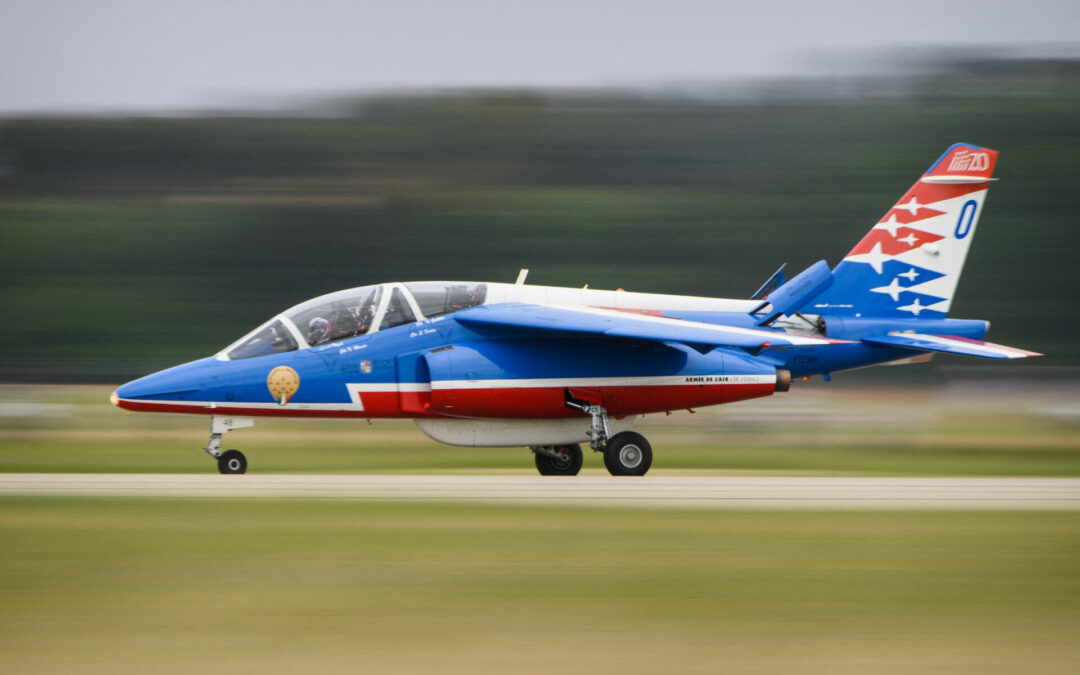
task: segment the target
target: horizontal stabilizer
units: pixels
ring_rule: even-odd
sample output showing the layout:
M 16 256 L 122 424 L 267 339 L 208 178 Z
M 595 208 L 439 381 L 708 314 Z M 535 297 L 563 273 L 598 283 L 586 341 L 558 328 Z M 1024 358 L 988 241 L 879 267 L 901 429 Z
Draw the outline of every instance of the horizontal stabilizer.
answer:
M 968 338 L 956 336 L 920 334 L 912 333 L 893 333 L 888 335 L 862 339 L 866 343 L 936 352 L 948 353 L 995 359 L 1007 359 L 1033 357 L 1043 355 L 1038 353 Z
M 814 346 L 848 342 L 841 340 L 788 334 L 783 332 L 726 326 L 614 310 L 508 303 L 479 306 L 460 311 L 454 315 L 455 320 L 472 327 L 485 326 L 622 338 L 630 338 L 680 343 L 700 350 L 724 346 L 741 348 L 753 351 L 771 347 Z

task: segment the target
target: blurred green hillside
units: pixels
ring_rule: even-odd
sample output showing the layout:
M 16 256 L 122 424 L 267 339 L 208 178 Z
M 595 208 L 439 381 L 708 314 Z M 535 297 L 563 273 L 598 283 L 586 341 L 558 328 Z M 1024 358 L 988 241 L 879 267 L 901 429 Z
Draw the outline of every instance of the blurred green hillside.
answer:
M 952 315 L 992 320 L 992 340 L 1046 352 L 1038 366 L 1078 364 L 1075 266 L 1080 238 L 1074 225 L 1080 188 L 1080 80 L 1073 72 L 1031 80 L 990 70 L 961 78 L 926 80 L 900 96 L 791 98 L 765 96 L 752 103 L 609 93 L 465 92 L 358 99 L 338 106 L 334 115 L 0 119 L 0 305 L 6 329 L 0 332 L 0 379 L 115 382 L 172 363 L 213 353 L 269 316 L 307 297 L 351 286 L 390 280 L 467 279 L 513 281 L 519 267 L 531 267 L 529 282 L 745 298 L 785 260 L 793 273 L 821 258 L 835 264 L 920 173 L 954 141 L 967 141 L 1001 150 L 997 174 Z

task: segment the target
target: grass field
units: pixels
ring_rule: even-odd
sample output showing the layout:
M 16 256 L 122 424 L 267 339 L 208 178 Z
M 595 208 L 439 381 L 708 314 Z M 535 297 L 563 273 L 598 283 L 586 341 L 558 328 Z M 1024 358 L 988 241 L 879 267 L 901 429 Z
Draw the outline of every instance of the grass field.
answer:
M 972 383 L 899 389 L 855 383 L 799 383 L 787 394 L 689 413 L 648 417 L 635 427 L 649 438 L 655 449 L 653 470 L 769 474 L 997 476 L 1080 476 L 1080 388 L 1067 384 L 1043 386 Z M 109 387 L 15 387 L 0 387 L 0 472 L 212 472 L 215 468 L 201 449 L 208 437 L 208 422 L 202 416 L 128 415 L 108 404 Z M 249 471 L 264 473 L 309 473 L 535 471 L 527 449 L 454 448 L 434 443 L 408 421 L 320 421 L 258 420 L 254 428 L 228 434 L 224 447 L 239 447 L 249 457 Z M 600 456 L 586 452 L 586 472 L 604 473 Z
M 398 504 L 333 501 L 81 500 L 28 498 L 0 500 L 0 671 L 14 673 L 250 673 L 701 672 L 1073 672 L 1080 659 L 1080 518 L 1071 513 L 1015 513 L 707 511 Z
M 1076 672 L 1080 649 L 1080 513 L 1046 511 L 870 511 L 702 510 L 314 500 L 57 498 L 0 498 L 0 673 L 509 673 L 924 672 L 955 673 Z M 657 472 L 864 475 L 1080 475 L 1080 424 L 1074 387 L 956 385 L 907 390 L 808 385 L 785 396 L 647 421 L 640 426 L 656 447 Z M 127 415 L 107 405 L 108 387 L 1 387 L 0 392 L 0 471 L 214 472 L 201 449 L 207 430 L 204 418 Z M 227 445 L 244 449 L 255 472 L 533 473 L 526 450 L 448 448 L 427 440 L 409 423 L 259 421 L 255 428 L 230 434 Z M 585 471 L 602 472 L 598 457 L 589 455 Z

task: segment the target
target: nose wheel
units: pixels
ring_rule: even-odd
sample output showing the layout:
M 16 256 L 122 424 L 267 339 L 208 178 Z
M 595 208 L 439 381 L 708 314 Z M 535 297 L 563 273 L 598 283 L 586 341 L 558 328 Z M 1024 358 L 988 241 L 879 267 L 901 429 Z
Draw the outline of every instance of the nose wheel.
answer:
M 234 449 L 230 449 L 220 455 L 217 459 L 218 469 L 221 474 L 242 474 L 246 472 L 247 464 L 246 457 L 239 451 Z

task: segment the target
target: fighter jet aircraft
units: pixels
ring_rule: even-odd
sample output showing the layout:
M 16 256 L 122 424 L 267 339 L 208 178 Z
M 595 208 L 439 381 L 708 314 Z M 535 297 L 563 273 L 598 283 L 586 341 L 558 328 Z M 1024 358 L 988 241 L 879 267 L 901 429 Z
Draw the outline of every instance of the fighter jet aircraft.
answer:
M 237 450 L 220 450 L 227 431 L 252 426 L 255 417 L 411 418 L 433 440 L 457 446 L 527 446 L 543 475 L 576 475 L 584 462 L 580 442 L 601 453 L 612 475 L 645 475 L 653 461 L 650 442 L 629 428 L 641 416 L 740 401 L 788 391 L 791 379 L 910 359 L 941 352 L 996 359 L 1021 358 L 1039 354 L 986 342 L 987 321 L 946 318 L 999 154 L 993 150 L 962 143 L 951 146 L 882 217 L 834 269 L 821 260 L 788 281 L 782 268 L 750 299 L 726 299 L 528 285 L 499 283 L 426 281 L 365 286 L 321 296 L 284 311 L 217 354 L 128 382 L 112 394 L 112 403 L 130 411 L 209 415 L 212 436 L 204 450 L 216 459 L 220 473 L 245 473 L 248 460 Z

